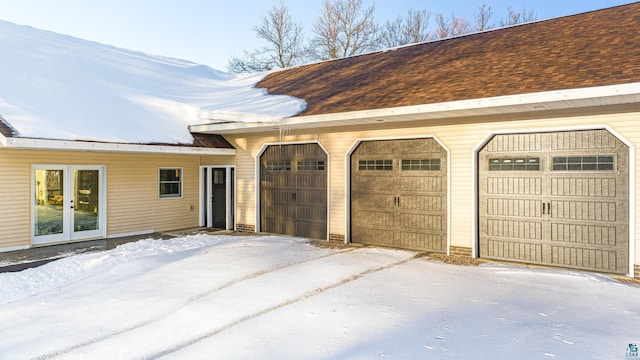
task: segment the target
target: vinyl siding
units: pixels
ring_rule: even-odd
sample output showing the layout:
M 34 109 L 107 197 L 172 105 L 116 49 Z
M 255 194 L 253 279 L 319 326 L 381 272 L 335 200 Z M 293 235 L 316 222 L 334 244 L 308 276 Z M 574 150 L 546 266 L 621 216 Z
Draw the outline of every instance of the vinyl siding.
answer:
M 238 223 L 255 224 L 255 157 L 265 143 L 317 141 L 329 152 L 330 158 L 329 170 L 330 177 L 329 234 L 345 234 L 347 221 L 345 211 L 347 204 L 346 190 L 345 156 L 357 140 L 421 137 L 435 136 L 449 150 L 450 178 L 449 190 L 450 202 L 449 214 L 451 227 L 450 232 L 450 246 L 472 248 L 473 244 L 475 224 L 474 207 L 474 148 L 478 147 L 491 132 L 503 132 L 569 130 L 607 126 L 633 144 L 640 144 L 640 113 L 636 112 L 573 116 L 559 115 L 536 119 L 534 114 L 524 114 L 516 118 L 501 117 L 448 120 L 448 124 L 429 122 L 421 123 L 417 121 L 401 128 L 393 124 L 376 124 L 363 131 L 361 127 L 344 128 L 339 131 L 309 134 L 292 132 L 282 137 L 276 132 L 263 136 L 225 136 L 237 149 L 236 163 L 238 167 Z M 636 233 L 640 235 L 640 202 L 636 202 Z M 640 160 L 636 154 L 635 160 L 635 177 L 640 180 Z M 636 181 L 632 196 L 640 195 L 640 181 Z M 636 258 L 640 260 L 640 243 L 636 247 Z
M 196 156 L 162 155 L 149 155 L 77 152 L 14 150 L 0 148 L 0 196 L 3 200 L 3 204 L 0 208 L 0 248 L 29 245 L 31 234 L 31 165 L 104 165 L 106 169 L 107 203 L 107 236 L 144 231 L 164 231 L 198 226 L 199 186 L 199 170 L 200 158 Z M 158 167 L 178 167 L 183 169 L 183 197 L 160 199 L 158 195 Z

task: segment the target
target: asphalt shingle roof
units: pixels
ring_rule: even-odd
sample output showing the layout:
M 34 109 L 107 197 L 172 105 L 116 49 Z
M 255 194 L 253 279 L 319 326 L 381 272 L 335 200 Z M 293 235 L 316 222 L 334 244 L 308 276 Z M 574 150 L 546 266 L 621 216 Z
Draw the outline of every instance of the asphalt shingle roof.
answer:
M 640 82 L 640 1 L 631 4 L 543 21 L 536 22 L 448 39 L 423 43 L 364 55 L 296 67 L 272 73 L 257 86 L 267 88 L 269 93 L 291 95 L 307 100 L 307 109 L 299 115 L 311 115 L 445 102 L 499 96 Z

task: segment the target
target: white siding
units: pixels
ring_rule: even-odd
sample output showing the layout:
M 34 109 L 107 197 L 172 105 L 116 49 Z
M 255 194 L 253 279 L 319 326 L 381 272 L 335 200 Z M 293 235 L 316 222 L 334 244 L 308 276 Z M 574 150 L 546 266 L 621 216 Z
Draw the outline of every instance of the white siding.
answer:
M 520 115 L 520 119 L 513 119 L 503 116 L 492 118 L 451 120 L 434 122 L 413 122 L 411 127 L 393 128 L 398 125 L 372 125 L 367 131 L 360 128 L 345 128 L 338 132 L 321 132 L 310 134 L 297 134 L 293 132 L 280 137 L 277 130 L 265 136 L 226 136 L 237 149 L 236 163 L 238 167 L 238 223 L 255 224 L 255 157 L 264 143 L 318 141 L 330 153 L 330 202 L 329 233 L 346 235 L 346 189 L 345 157 L 351 146 L 358 140 L 390 138 L 424 137 L 435 136 L 450 150 L 450 193 L 451 205 L 449 212 L 451 224 L 450 245 L 471 248 L 475 239 L 474 190 L 475 182 L 473 169 L 474 165 L 474 150 L 493 132 L 510 132 L 568 130 L 602 127 L 607 126 L 633 144 L 640 144 L 640 113 L 636 112 L 619 113 L 594 115 L 551 117 L 536 119 L 534 114 Z M 637 157 L 630 160 L 635 162 L 635 178 L 640 180 L 640 161 Z M 640 205 L 636 202 L 635 220 L 636 228 L 640 222 Z M 640 195 L 640 181 L 636 181 L 632 196 Z M 640 259 L 640 246 L 636 246 L 636 259 Z

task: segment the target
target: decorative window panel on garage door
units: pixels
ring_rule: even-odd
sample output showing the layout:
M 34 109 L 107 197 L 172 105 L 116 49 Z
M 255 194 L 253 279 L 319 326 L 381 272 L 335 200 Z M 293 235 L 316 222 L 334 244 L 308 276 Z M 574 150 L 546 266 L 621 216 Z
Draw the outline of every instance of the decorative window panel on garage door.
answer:
M 293 144 L 289 145 L 274 145 L 267 147 L 260 159 L 261 167 L 260 171 L 261 211 L 261 231 L 273 233 L 322 239 L 326 239 L 327 229 L 327 155 L 318 144 Z
M 446 252 L 447 242 L 447 153 L 435 139 L 421 139 L 362 141 L 351 155 L 351 242 L 369 244 L 422 250 L 433 252 Z
M 629 241 L 628 236 L 628 152 L 628 147 L 605 129 L 582 131 L 497 135 L 481 150 L 479 157 L 480 257 L 625 274 L 628 270 Z

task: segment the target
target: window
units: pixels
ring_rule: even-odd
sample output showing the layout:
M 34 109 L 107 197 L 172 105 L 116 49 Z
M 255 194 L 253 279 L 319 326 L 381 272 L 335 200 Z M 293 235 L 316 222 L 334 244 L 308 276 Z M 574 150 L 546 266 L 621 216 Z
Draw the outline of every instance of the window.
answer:
M 291 170 L 291 161 L 267 161 L 266 166 L 267 170 L 270 171 L 287 171 Z
M 402 170 L 410 170 L 433 171 L 437 171 L 441 170 L 441 159 L 419 159 L 415 160 L 411 160 L 402 160 Z
M 614 156 L 571 156 L 569 157 L 553 157 L 553 171 L 609 171 L 614 170 Z
M 300 171 L 321 171 L 325 170 L 325 162 L 323 161 L 301 161 L 297 162 L 297 170 Z
M 393 160 L 359 160 L 359 170 L 365 170 L 384 171 L 393 170 Z
M 503 158 L 489 158 L 489 171 L 536 171 L 540 170 L 540 157 L 505 157 Z
M 182 168 L 160 168 L 159 171 L 159 198 L 167 198 L 182 197 L 181 187 L 182 188 Z

